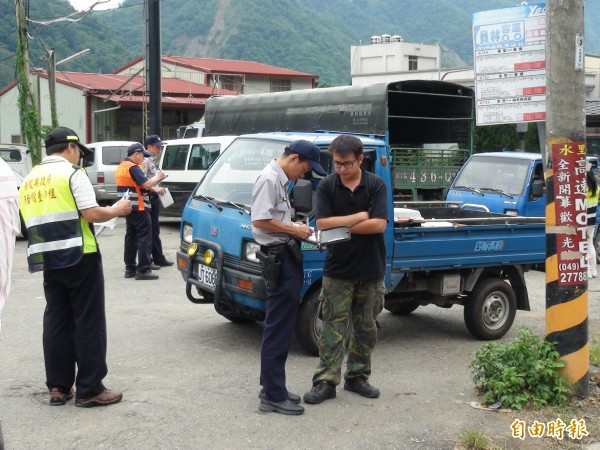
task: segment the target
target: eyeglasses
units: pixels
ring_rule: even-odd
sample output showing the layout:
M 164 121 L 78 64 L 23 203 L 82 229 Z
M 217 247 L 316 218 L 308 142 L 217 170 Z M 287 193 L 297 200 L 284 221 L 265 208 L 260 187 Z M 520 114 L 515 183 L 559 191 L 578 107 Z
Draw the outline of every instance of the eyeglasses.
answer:
M 357 157 L 354 161 L 344 162 L 339 162 L 333 161 L 333 167 L 336 169 L 341 169 L 342 167 L 347 170 L 353 167 L 354 163 L 356 162 L 358 158 Z

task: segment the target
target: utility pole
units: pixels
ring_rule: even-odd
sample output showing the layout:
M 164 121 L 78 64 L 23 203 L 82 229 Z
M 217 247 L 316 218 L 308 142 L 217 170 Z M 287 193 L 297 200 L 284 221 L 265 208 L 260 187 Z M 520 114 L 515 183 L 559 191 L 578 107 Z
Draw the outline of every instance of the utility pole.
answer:
M 38 163 L 41 159 L 41 131 L 39 113 L 29 79 L 29 66 L 28 45 L 27 24 L 23 2 L 23 0 L 15 0 L 15 11 L 17 35 L 17 45 L 16 68 L 17 82 L 19 94 L 19 108 L 21 133 L 32 154 L 32 159 L 34 163 Z
M 49 94 L 50 98 L 51 120 L 52 129 L 59 127 L 57 112 L 56 99 L 56 63 L 55 52 L 52 47 L 48 52 L 48 60 L 47 62 L 48 72 Z
M 162 124 L 162 107 L 161 98 L 162 94 L 161 77 L 161 38 L 160 15 L 160 0 L 146 0 L 148 5 L 148 16 L 146 33 L 147 37 L 147 45 L 146 66 L 147 72 L 146 80 L 149 85 L 148 89 L 149 93 L 150 111 L 150 134 L 161 134 Z
M 589 394 L 588 294 L 586 252 L 586 219 L 585 160 L 585 102 L 583 34 L 584 28 L 584 0 L 548 0 L 546 16 L 546 164 L 547 196 L 546 218 L 547 246 L 546 273 L 546 333 L 548 341 L 555 342 L 562 361 L 567 363 L 561 372 L 574 386 L 576 395 L 585 399 Z

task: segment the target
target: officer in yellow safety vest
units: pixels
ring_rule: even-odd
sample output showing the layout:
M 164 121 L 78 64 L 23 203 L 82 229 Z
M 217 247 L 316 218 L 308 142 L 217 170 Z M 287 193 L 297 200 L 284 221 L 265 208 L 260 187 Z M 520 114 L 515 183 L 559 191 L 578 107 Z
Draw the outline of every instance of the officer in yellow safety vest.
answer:
M 84 407 L 103 406 L 119 402 L 123 396 L 121 392 L 107 389 L 102 382 L 108 371 L 106 361 L 107 340 L 103 268 L 99 248 L 94 234 L 93 223 L 106 221 L 115 217 L 128 215 L 131 211 L 131 201 L 122 199 L 112 207 L 100 207 L 96 201 L 94 190 L 84 170 L 77 165 L 82 157 L 92 154 L 73 130 L 60 126 L 50 132 L 45 141 L 47 157 L 29 173 L 22 183 L 19 194 L 21 215 L 27 228 L 28 242 L 27 257 L 30 272 L 43 271 L 46 305 L 43 322 L 43 344 L 46 374 L 46 384 L 50 392 L 50 406 L 63 405 L 75 395 L 73 384 L 76 388 L 76 406 Z
M 134 143 L 128 149 L 126 158 L 120 163 L 115 172 L 115 178 L 118 193 L 124 196 L 129 194 L 132 204 L 132 212 L 126 219 L 126 228 L 124 253 L 125 271 L 125 278 L 134 278 L 138 280 L 153 280 L 158 279 L 158 275 L 153 274 L 151 270 L 152 266 L 151 254 L 152 250 L 152 226 L 151 217 L 149 212 L 151 207 L 148 194 L 148 190 L 162 180 L 165 176 L 164 172 L 160 171 L 152 178 L 147 178 L 139 165 L 144 161 L 144 157 L 151 156 L 140 143 Z

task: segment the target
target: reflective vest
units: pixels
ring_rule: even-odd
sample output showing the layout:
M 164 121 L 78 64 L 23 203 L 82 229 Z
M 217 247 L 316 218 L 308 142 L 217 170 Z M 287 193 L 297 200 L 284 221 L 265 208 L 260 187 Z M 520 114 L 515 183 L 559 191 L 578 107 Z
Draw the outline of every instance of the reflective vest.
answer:
M 588 218 L 587 225 L 590 226 L 594 226 L 597 222 L 597 210 L 599 199 L 600 187 L 598 187 L 594 195 L 589 188 L 587 191 L 587 220 Z
M 128 160 L 123 160 L 116 169 L 115 174 L 115 179 L 117 186 L 117 192 L 121 193 L 130 192 L 129 200 L 131 201 L 133 211 L 143 211 L 150 208 L 149 198 L 146 190 L 141 187 L 131 176 L 130 171 L 131 167 L 136 166 L 136 164 Z
M 70 179 L 80 168 L 65 161 L 49 161 L 35 166 L 23 181 L 19 191 L 21 213 L 27 230 L 29 244 L 27 251 L 28 263 L 30 272 L 71 267 L 78 263 L 84 254 L 96 253 L 98 249 L 92 225 L 80 215 L 70 185 Z

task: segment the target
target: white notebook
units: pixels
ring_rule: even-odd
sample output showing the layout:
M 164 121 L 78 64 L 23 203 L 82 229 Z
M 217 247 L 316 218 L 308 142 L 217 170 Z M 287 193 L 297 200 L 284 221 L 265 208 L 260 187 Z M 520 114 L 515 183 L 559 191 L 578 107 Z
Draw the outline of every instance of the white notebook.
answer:
M 174 201 L 172 196 L 168 188 L 165 188 L 165 191 L 163 195 L 159 195 L 159 197 L 162 207 L 166 208 L 172 205 L 173 205 Z

